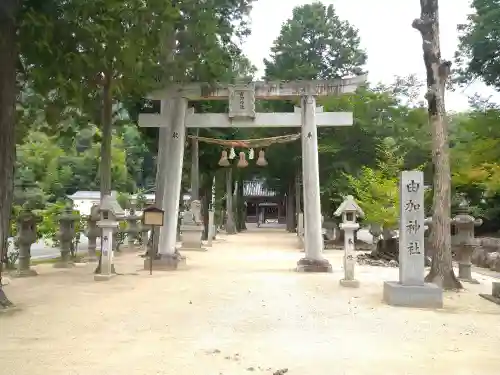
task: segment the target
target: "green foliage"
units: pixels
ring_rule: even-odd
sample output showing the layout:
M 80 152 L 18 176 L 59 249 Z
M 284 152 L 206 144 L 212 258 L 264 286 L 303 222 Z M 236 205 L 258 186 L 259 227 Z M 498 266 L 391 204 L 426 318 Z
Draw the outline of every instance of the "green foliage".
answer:
M 131 198 L 129 194 L 119 193 L 117 197 L 117 200 L 122 209 L 130 209 L 131 207 Z
M 498 204 L 500 197 L 500 144 L 500 130 L 498 126 L 500 119 L 500 110 L 492 107 L 486 109 L 478 108 L 467 115 L 457 119 L 457 131 L 454 137 L 454 146 L 452 150 L 452 181 L 456 194 L 465 197 L 476 211 L 476 214 L 489 218 L 497 218 L 500 213 L 500 208 Z
M 500 24 L 498 20 L 500 17 L 500 8 L 497 0 L 473 0 L 471 4 L 474 12 L 468 16 L 467 23 L 458 26 L 459 35 L 459 46 L 456 56 L 456 61 L 458 65 L 458 81 L 462 83 L 469 82 L 477 78 L 481 79 L 487 84 L 500 89 L 500 56 L 497 54 L 500 49 Z
M 394 228 L 398 224 L 399 210 L 399 172 L 403 169 L 404 159 L 397 147 L 393 139 L 387 137 L 378 148 L 378 153 L 377 168 L 373 169 L 365 166 L 361 167 L 361 172 L 356 176 L 346 174 L 349 185 L 365 214 L 365 218 L 368 222 L 381 225 L 385 228 L 390 229 Z
M 78 148 L 75 143 L 82 142 L 78 137 L 68 149 L 61 148 L 60 138 L 52 137 L 40 132 L 32 132 L 25 138 L 23 143 L 18 145 L 17 152 L 15 184 L 15 200 L 17 204 L 28 204 L 34 208 L 42 209 L 47 201 L 53 202 L 79 190 L 96 190 L 99 186 L 99 165 L 100 143 L 89 143 L 86 149 Z M 132 158 L 127 158 L 127 152 L 130 152 L 130 148 L 124 146 L 124 141 L 116 134 L 113 139 L 112 160 L 112 178 L 113 186 L 116 190 L 133 192 L 137 183 L 129 173 L 129 169 L 136 171 L 137 164 L 128 165 Z M 137 139 L 137 148 L 143 147 L 144 143 Z M 142 149 L 145 155 L 147 150 Z M 94 128 L 91 132 L 96 132 Z
M 54 203 L 48 205 L 46 209 L 42 211 L 42 219 L 38 226 L 38 231 L 43 239 L 50 242 L 55 246 L 59 243 L 58 242 L 57 235 L 59 231 L 59 217 L 63 212 L 68 202 L 64 200 L 61 200 Z

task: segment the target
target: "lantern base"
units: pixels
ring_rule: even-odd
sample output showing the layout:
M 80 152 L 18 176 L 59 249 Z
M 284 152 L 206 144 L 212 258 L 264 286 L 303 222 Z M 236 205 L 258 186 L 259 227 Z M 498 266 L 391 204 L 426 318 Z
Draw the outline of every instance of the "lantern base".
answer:
M 111 273 L 113 274 L 94 274 L 94 281 L 108 281 L 117 275 L 115 274 Z
M 159 254 L 157 258 L 153 260 L 153 267 L 152 265 L 153 270 L 164 271 L 169 271 L 181 269 L 186 269 L 186 258 L 178 253 L 173 254 Z M 149 257 L 144 259 L 144 270 L 150 270 L 151 265 Z
M 332 272 L 332 267 L 327 259 L 313 260 L 315 259 L 302 258 L 297 262 L 297 266 L 296 271 L 299 272 L 324 272 L 328 273 Z
M 353 280 L 341 279 L 339 282 L 341 286 L 345 287 L 354 288 L 359 288 L 360 284 L 359 280 Z

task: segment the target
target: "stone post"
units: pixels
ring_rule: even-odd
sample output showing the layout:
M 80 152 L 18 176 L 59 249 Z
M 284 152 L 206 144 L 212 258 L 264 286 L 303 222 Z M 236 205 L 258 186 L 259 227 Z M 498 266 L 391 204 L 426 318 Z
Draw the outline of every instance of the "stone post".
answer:
M 70 258 L 71 252 L 71 247 L 73 239 L 75 235 L 75 222 L 80 219 L 78 215 L 73 214 L 73 209 L 71 205 L 68 205 L 60 216 L 59 218 L 60 228 L 58 236 L 60 243 L 60 254 L 61 254 L 59 262 L 54 264 L 54 268 L 70 268 L 74 266 L 74 264 Z
M 474 227 L 482 224 L 482 219 L 476 219 L 468 213 L 470 212 L 469 206 L 465 206 L 460 207 L 458 214 L 453 218 L 451 223 L 456 227 L 456 234 L 452 238 L 454 245 L 458 246 L 457 253 L 459 272 L 458 278 L 463 281 L 471 283 L 478 284 L 479 282 L 472 278 L 471 268 L 472 264 L 471 259 L 472 253 L 476 245 L 474 237 Z
M 320 191 L 319 178 L 318 146 L 316 122 L 316 101 L 314 96 L 308 94 L 301 97 L 302 116 L 303 120 L 302 127 L 302 141 L 303 183 L 305 226 L 305 257 L 299 260 L 297 264 L 297 271 L 302 272 L 332 272 L 332 267 L 328 260 L 323 257 L 323 241 L 321 219 Z
M 169 135 L 170 139 L 167 152 L 168 156 L 168 167 L 166 171 L 166 181 L 163 199 L 163 206 L 166 214 L 164 226 L 160 233 L 158 259 L 153 260 L 153 268 L 160 270 L 170 270 L 177 269 L 180 263 L 185 264 L 185 257 L 180 256 L 176 248 L 177 232 L 179 212 L 179 203 L 180 197 L 183 159 L 185 138 L 185 118 L 188 100 L 185 98 L 180 97 L 175 99 L 172 111 L 172 127 Z
M 344 278 L 339 281 L 341 286 L 355 288 L 359 287 L 359 281 L 355 279 L 354 272 L 356 262 L 355 247 L 355 232 L 360 228 L 356 218 L 365 216 L 363 212 L 352 196 L 347 196 L 346 198 L 333 215 L 342 217 L 342 222 L 340 225 L 340 229 L 344 231 Z
M 236 225 L 234 219 L 234 213 L 233 189 L 232 168 L 231 166 L 227 168 L 226 181 L 226 221 L 225 226 L 227 234 L 235 234 L 237 233 L 236 229 Z
M 209 210 L 208 215 L 208 229 L 207 242 L 207 246 L 212 246 L 212 244 L 214 237 L 215 225 L 214 221 L 215 217 L 214 216 L 215 213 L 212 208 L 212 210 Z
M 442 289 L 436 285 L 424 282 L 424 206 L 424 184 L 423 171 L 402 171 L 400 179 L 400 202 L 399 257 L 399 282 L 384 282 L 383 300 L 390 305 L 413 307 L 432 307 L 441 308 L 443 304 L 443 296 Z
M 18 266 L 15 276 L 20 277 L 25 277 L 36 276 L 37 272 L 31 268 L 31 254 L 30 256 L 31 245 L 37 241 L 37 221 L 39 220 L 32 212 L 23 210 L 20 214 L 17 220 L 17 230 L 18 232 L 16 240 L 19 250 Z

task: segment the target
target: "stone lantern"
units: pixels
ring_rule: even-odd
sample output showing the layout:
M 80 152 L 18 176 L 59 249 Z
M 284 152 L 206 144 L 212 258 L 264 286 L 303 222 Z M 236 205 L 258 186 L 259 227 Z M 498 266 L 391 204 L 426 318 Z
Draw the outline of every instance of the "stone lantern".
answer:
M 196 200 L 191 201 L 190 210 L 185 212 L 182 217 L 181 232 L 182 250 L 191 250 L 204 251 L 207 249 L 202 247 L 202 237 L 204 229 L 204 224 L 201 215 L 201 206 L 200 201 Z
M 359 287 L 359 281 L 354 278 L 354 270 L 356 262 L 354 236 L 355 232 L 359 229 L 359 225 L 357 222 L 357 217 L 364 217 L 364 213 L 352 196 L 347 196 L 345 199 L 335 212 L 334 216 L 341 216 L 342 222 L 340 225 L 340 229 L 344 231 L 344 270 L 345 274 L 344 279 L 339 280 L 342 286 L 355 288 Z
M 459 273 L 458 278 L 463 281 L 473 283 L 478 283 L 478 281 L 472 278 L 471 271 L 472 261 L 471 263 L 471 258 L 473 251 L 476 246 L 476 242 L 474 236 L 474 230 L 475 226 L 479 226 L 483 223 L 481 219 L 477 219 L 470 215 L 470 208 L 465 204 L 460 206 L 458 213 L 451 221 L 452 225 L 456 228 L 456 233 L 453 237 L 453 243 L 456 247 L 457 251 L 457 258 L 459 269 Z
M 101 272 L 94 274 L 94 281 L 106 281 L 113 277 L 113 239 L 114 239 L 113 235 L 116 231 L 119 225 L 119 219 L 123 217 L 125 213 L 114 196 L 106 195 L 103 198 L 99 207 L 100 219 L 97 223 L 97 226 L 102 230 L 101 241 L 101 265 L 99 271 Z
M 130 213 L 125 219 L 127 222 L 127 228 L 126 230 L 127 234 L 128 246 L 129 248 L 133 248 L 136 238 L 141 231 L 141 229 L 138 223 L 138 222 L 141 218 L 140 216 L 136 215 L 134 208 L 130 209 Z
M 19 254 L 17 272 L 15 276 L 20 277 L 36 276 L 37 272 L 30 267 L 31 257 L 30 251 L 31 249 L 31 245 L 37 241 L 37 223 L 41 219 L 28 210 L 22 210 L 17 219 L 17 236 L 16 240 L 19 250 Z
M 65 208 L 63 212 L 59 217 L 59 223 L 60 227 L 58 237 L 60 244 L 60 261 L 54 264 L 54 268 L 69 268 L 74 266 L 74 265 L 70 258 L 72 245 L 72 242 L 75 236 L 75 223 L 80 219 L 79 215 L 74 214 L 72 205 L 68 204 Z
M 97 261 L 96 248 L 97 250 L 97 238 L 100 237 L 101 231 L 99 227 L 97 226 L 97 222 L 100 218 L 99 209 L 99 205 L 93 205 L 90 210 L 90 214 L 87 219 L 87 228 L 85 234 L 88 239 L 88 254 L 87 256 L 89 261 Z

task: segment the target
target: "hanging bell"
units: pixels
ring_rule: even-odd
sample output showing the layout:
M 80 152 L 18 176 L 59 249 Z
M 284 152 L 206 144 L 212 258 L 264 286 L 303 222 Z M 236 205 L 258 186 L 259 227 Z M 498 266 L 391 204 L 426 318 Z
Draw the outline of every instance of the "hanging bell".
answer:
M 251 160 L 255 159 L 254 158 L 254 150 L 252 147 L 249 151 L 248 159 Z
M 236 156 L 234 148 L 232 147 L 230 151 L 229 158 L 229 159 L 233 160 Z
M 239 155 L 239 159 L 237 165 L 237 167 L 242 168 L 244 168 L 248 166 L 248 163 L 245 157 L 246 157 L 245 153 L 244 152 L 240 152 Z
M 259 166 L 267 166 L 268 163 L 267 162 L 265 158 L 265 154 L 264 150 L 260 150 L 259 153 L 259 155 L 256 164 Z
M 221 154 L 221 157 L 218 164 L 219 166 L 226 167 L 230 166 L 227 155 L 227 151 L 223 150 Z

